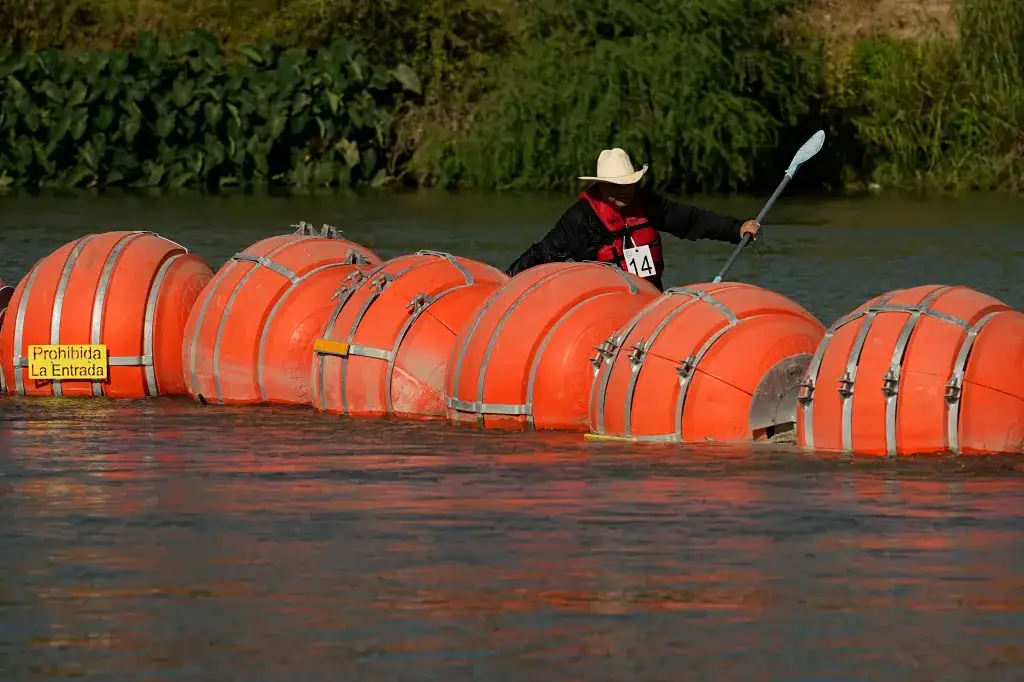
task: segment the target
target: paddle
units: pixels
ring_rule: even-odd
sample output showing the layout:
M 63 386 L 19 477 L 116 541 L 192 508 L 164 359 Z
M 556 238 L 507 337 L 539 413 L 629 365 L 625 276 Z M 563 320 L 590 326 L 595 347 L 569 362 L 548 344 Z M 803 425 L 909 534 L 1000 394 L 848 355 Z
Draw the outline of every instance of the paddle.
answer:
M 783 179 L 756 218 L 756 222 L 760 224 L 768 211 L 802 164 L 818 153 L 823 146 L 825 135 L 823 131 L 819 130 L 798 150 L 786 171 Z M 751 238 L 747 233 L 743 238 L 730 257 L 720 272 L 713 281 L 718 284 L 723 278 L 739 255 L 749 242 Z

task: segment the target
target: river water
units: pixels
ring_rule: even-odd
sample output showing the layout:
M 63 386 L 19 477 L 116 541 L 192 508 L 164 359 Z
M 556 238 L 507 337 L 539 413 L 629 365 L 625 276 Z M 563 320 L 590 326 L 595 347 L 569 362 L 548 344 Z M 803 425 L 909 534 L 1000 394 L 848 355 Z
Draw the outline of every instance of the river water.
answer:
M 782 446 L 635 447 L 583 441 L 578 434 L 497 434 L 441 425 L 330 417 L 299 409 L 202 407 L 180 399 L 128 402 L 1 399 L 0 404 L 0 681 L 91 678 L 98 680 L 1019 680 L 1024 669 L 1024 473 L 1015 458 L 854 460 L 802 455 Z M 85 232 L 144 228 L 180 242 L 219 266 L 236 251 L 299 220 L 332 224 L 386 258 L 426 247 L 505 266 L 559 215 L 565 196 L 329 195 L 310 197 L 0 197 L 0 277 L 17 281 L 38 258 Z M 1004 195 L 955 199 L 780 200 L 767 223 L 771 255 L 744 254 L 730 275 L 793 297 L 827 323 L 880 292 L 925 283 L 966 284 L 1024 308 L 1019 274 L 1024 254 L 1024 199 Z M 668 285 L 708 281 L 729 255 L 728 245 L 668 240 Z M 756 199 L 708 199 L 704 205 L 744 216 L 758 212 Z

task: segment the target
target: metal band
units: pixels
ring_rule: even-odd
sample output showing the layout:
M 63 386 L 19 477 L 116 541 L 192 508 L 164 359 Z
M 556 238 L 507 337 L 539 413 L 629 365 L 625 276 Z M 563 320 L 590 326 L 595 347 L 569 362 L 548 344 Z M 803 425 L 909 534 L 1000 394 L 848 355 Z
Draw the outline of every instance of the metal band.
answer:
M 884 304 L 898 292 L 891 292 L 883 296 L 879 301 L 883 306 L 873 306 L 869 307 L 849 353 L 847 360 L 845 373 L 839 380 L 839 393 L 842 404 L 841 428 L 842 446 L 844 451 L 852 452 L 852 415 L 854 386 L 861 353 L 868 334 L 874 319 L 878 314 L 885 311 Z
M 1002 313 L 1010 311 L 1005 309 L 987 314 L 969 328 L 956 358 L 950 378 L 946 386 L 945 400 L 947 405 L 947 447 L 950 452 L 957 455 L 961 455 L 961 450 L 959 434 L 959 421 L 962 391 L 966 368 L 974 343 L 982 330 L 993 318 Z
M 564 314 L 557 319 L 542 341 L 532 361 L 527 383 L 526 404 L 529 408 L 526 414 L 528 423 L 531 428 L 535 428 L 535 423 L 533 409 L 536 379 L 543 355 L 551 339 L 564 322 L 568 318 L 580 308 L 594 299 L 588 298 L 577 303 Z M 637 294 L 639 290 L 634 280 L 630 277 L 619 267 L 609 263 L 593 261 L 583 261 L 584 263 L 598 265 L 604 267 L 609 267 L 627 284 L 630 294 Z
M 490 308 L 500 298 L 500 294 L 508 282 L 493 293 L 480 308 L 469 327 L 468 333 L 464 337 L 455 361 L 453 377 L 453 390 L 458 392 L 462 367 L 469 344 L 473 339 L 481 321 Z M 483 384 L 489 356 L 487 352 L 493 345 L 497 330 L 501 328 L 509 312 L 507 309 L 488 341 L 487 349 L 482 363 L 479 369 L 478 384 L 478 397 L 483 398 Z M 518 295 L 510 307 L 514 309 L 523 297 L 565 270 L 555 270 L 543 276 Z M 483 423 L 483 414 L 474 410 L 460 410 L 450 407 L 450 418 L 456 423 L 460 422 L 460 412 L 477 412 L 477 423 Z M 453 396 L 446 396 L 449 405 L 458 404 L 477 405 L 477 402 L 460 401 Z
M 491 355 L 501 333 L 512 314 L 531 293 L 548 282 L 570 271 L 570 267 L 554 271 L 542 277 L 521 292 L 510 304 L 499 319 L 489 337 L 479 369 L 476 394 L 478 399 L 473 404 L 480 405 L 482 410 L 487 371 Z M 476 410 L 478 424 L 482 426 L 484 422 L 484 412 Z
M 580 264 L 597 265 L 603 267 L 610 268 L 628 285 L 630 293 L 636 294 L 639 290 L 634 279 L 624 270 L 616 264 L 601 261 L 580 260 Z
M 223 404 L 223 394 L 221 386 L 219 365 L 221 344 L 224 332 L 232 305 L 248 280 L 257 272 L 257 268 L 253 267 L 243 274 L 230 293 L 220 316 L 215 337 L 213 352 L 213 375 L 216 399 L 219 404 Z M 274 264 L 270 257 L 297 243 L 296 241 L 289 241 L 273 249 L 265 256 L 253 257 L 246 254 L 237 254 L 231 259 L 236 262 L 250 262 L 265 267 L 295 283 L 294 274 L 290 271 Z M 200 323 L 205 312 L 205 307 L 201 310 Z M 196 335 L 198 339 L 198 324 Z
M 348 276 L 336 294 L 339 300 L 334 309 L 324 328 L 323 334 L 325 338 L 329 337 L 340 314 L 347 303 L 364 281 L 368 280 L 383 269 L 391 261 L 386 261 L 377 266 L 366 275 L 357 270 Z M 327 411 L 327 404 L 325 392 L 324 369 L 324 356 L 320 354 L 313 354 L 313 366 L 320 398 L 320 411 Z
M 24 287 L 15 318 L 13 354 L 15 391 L 20 395 L 25 395 L 25 383 L 23 373 L 18 369 L 24 345 L 24 327 L 28 301 L 34 283 L 40 269 L 49 256 L 38 260 L 30 271 L 26 278 Z
M 679 369 L 680 379 L 680 387 L 675 416 L 676 421 L 674 438 L 679 442 L 683 442 L 683 417 L 691 381 L 697 370 L 699 364 L 714 344 L 729 331 L 744 321 L 732 315 L 727 325 L 721 328 L 707 340 L 692 359 L 686 359 Z
M 300 283 L 310 278 L 317 273 L 336 267 L 348 267 L 349 263 L 330 263 L 318 267 L 305 274 L 289 287 L 275 303 L 263 324 L 257 351 L 257 380 L 261 402 L 268 403 L 268 394 L 266 388 L 266 383 L 264 367 L 264 361 L 266 346 L 272 324 L 276 316 L 286 301 L 297 288 Z
M 358 277 L 352 286 L 347 286 L 325 328 L 324 337 L 330 340 L 333 335 L 334 327 L 342 310 L 356 290 L 368 282 L 377 288 L 365 300 L 351 326 L 345 342 L 349 345 L 349 352 L 341 356 L 340 387 L 343 413 L 348 413 L 347 384 L 348 356 L 353 355 L 381 359 L 388 363 L 382 388 L 382 401 L 388 414 L 393 411 L 390 387 L 395 363 L 400 345 L 414 322 L 439 295 L 428 302 L 425 294 L 418 306 L 416 299 L 410 305 L 416 308 L 400 329 L 391 350 L 370 348 L 353 343 L 354 337 L 366 314 L 389 284 L 413 270 L 437 261 L 421 261 L 408 266 L 393 274 L 381 272 L 391 261 L 379 265 L 365 277 Z M 328 354 L 317 353 L 313 362 L 319 389 L 321 411 L 327 411 L 327 402 L 325 391 L 323 356 Z M 473 280 L 465 268 L 448 253 L 421 250 L 414 255 L 431 255 L 448 261 L 466 278 Z
M 236 253 L 231 260 L 253 263 L 266 268 L 290 280 L 293 284 L 297 284 L 300 280 L 299 276 L 291 270 L 273 261 L 269 256 L 270 254 L 263 256 L 254 256 L 243 253 Z M 278 248 L 271 252 L 271 254 L 279 252 L 282 249 Z M 296 242 L 291 242 L 288 244 L 293 244 Z
M 490 414 L 495 415 L 518 416 L 522 416 L 530 414 L 531 408 L 528 404 L 507 404 L 472 402 L 448 398 L 447 403 L 449 409 L 464 412 L 471 412 L 481 415 Z
M 362 348 L 354 343 L 354 338 L 366 314 L 375 301 L 380 297 L 391 282 L 401 277 L 410 271 L 426 263 L 419 262 L 402 269 L 392 275 L 386 271 L 379 274 L 376 278 L 367 281 L 376 289 L 368 295 L 353 320 L 345 341 L 352 347 Z M 342 365 L 341 369 L 340 386 L 342 405 L 342 413 L 349 414 L 349 408 L 347 394 L 347 373 L 349 362 L 349 356 L 353 354 L 350 349 L 350 353 L 341 359 Z M 362 353 L 353 353 L 370 357 L 378 357 L 375 355 L 370 355 Z M 381 357 L 389 362 L 392 361 L 392 357 Z M 330 331 L 325 337 L 330 339 Z
M 105 262 L 95 295 L 92 314 L 91 343 L 96 344 L 102 343 L 103 320 L 105 311 L 105 307 L 114 268 L 120 256 L 128 244 L 137 238 L 154 233 L 147 231 L 134 231 L 120 238 L 111 251 Z M 104 395 L 101 381 L 92 381 L 92 395 L 97 396 Z
M 92 240 L 95 235 L 86 235 L 76 242 L 65 261 L 58 284 L 54 299 L 51 315 L 50 344 L 55 345 L 60 344 L 60 330 L 63 306 L 69 279 L 76 263 L 84 247 Z M 60 382 L 54 381 L 52 385 L 53 395 L 59 397 L 64 396 Z
M 526 401 L 525 405 L 529 408 L 526 414 L 528 423 L 531 428 L 536 427 L 532 407 L 534 400 L 536 378 L 543 355 L 551 339 L 563 323 L 575 312 L 593 299 L 584 299 L 576 304 L 563 315 L 559 317 L 546 334 L 532 360 L 527 382 Z
M 237 263 L 237 261 L 229 261 L 211 280 L 204 289 L 202 301 L 199 305 L 199 309 L 189 348 L 189 371 L 192 393 L 201 398 L 198 381 L 197 370 L 197 351 L 200 333 L 207 310 L 215 292 L 227 275 Z
M 356 344 L 350 344 L 348 352 L 345 357 L 352 356 L 360 356 L 369 358 L 378 359 L 383 361 L 392 362 L 394 358 L 394 354 L 389 350 Z
M 144 355 L 142 356 L 109 356 L 107 359 L 108 366 L 121 366 L 123 367 L 136 366 L 148 367 L 153 365 L 153 356 Z M 15 366 L 23 369 L 28 368 L 30 363 L 28 358 L 22 356 L 17 359 Z
M 947 286 L 942 286 L 927 295 L 910 315 L 904 324 L 896 343 L 891 358 L 888 372 L 883 378 L 882 391 L 885 397 L 885 435 L 887 456 L 892 457 L 897 456 L 897 439 L 896 434 L 899 391 L 899 383 L 907 345 L 923 314 L 927 313 L 931 304 L 940 296 L 951 289 Z
M 730 321 L 737 320 L 734 312 L 729 308 L 713 297 L 713 295 L 698 289 L 687 287 L 673 287 L 666 290 L 666 293 L 673 294 L 682 293 L 699 299 L 714 308 Z M 718 291 L 726 291 L 737 288 L 734 286 L 729 286 L 715 290 Z
M 396 359 L 402 343 L 413 325 L 429 307 L 445 296 L 453 292 L 473 285 L 472 277 L 468 277 L 464 284 L 455 286 L 443 291 L 432 297 L 424 296 L 416 298 L 409 304 L 413 309 L 411 314 L 400 330 L 392 347 L 383 388 L 385 392 L 385 403 L 388 414 L 394 413 L 394 408 L 391 388 Z
M 456 357 L 454 368 L 449 368 L 453 373 L 453 390 L 458 392 L 462 366 L 465 355 L 479 325 L 485 315 L 496 301 L 500 298 L 500 293 L 508 283 L 500 287 L 487 298 L 474 317 L 466 334 L 463 339 Z M 459 412 L 450 407 L 449 417 L 457 424 L 461 421 Z M 449 402 L 453 397 L 445 395 Z
M 971 326 L 967 321 L 949 314 L 927 308 L 922 308 L 922 304 L 881 305 L 873 306 L 866 311 L 878 313 L 887 312 L 901 312 L 910 313 L 919 312 L 927 316 L 957 325 L 966 330 Z
M 444 252 L 429 250 L 421 250 L 416 252 L 417 255 L 431 255 L 446 259 L 450 264 L 458 270 L 465 280 L 466 285 L 471 285 L 475 284 L 475 280 L 470 271 L 455 257 L 451 254 Z
M 159 299 L 159 294 L 168 272 L 174 263 L 187 254 L 187 249 L 182 253 L 176 254 L 165 260 L 159 269 L 155 277 L 150 289 L 145 311 L 143 334 L 143 354 L 151 358 L 155 355 L 155 321 L 156 309 Z M 147 396 L 159 396 L 159 388 L 153 363 L 146 364 L 145 377 Z
M 605 434 L 605 409 L 607 389 L 614 366 L 623 344 L 639 323 L 652 311 L 661 304 L 670 300 L 672 294 L 660 296 L 652 300 L 637 313 L 620 331 L 612 336 L 609 340 L 612 347 L 603 353 L 599 350 L 598 362 L 603 354 L 605 370 L 597 375 L 592 386 L 590 403 L 596 415 L 596 420 L 592 418 L 592 429 L 599 434 Z
M 862 317 L 867 318 L 859 332 L 847 364 L 847 374 L 841 379 L 842 385 L 847 386 L 850 394 L 849 399 L 844 399 L 843 412 L 843 447 L 848 450 L 852 436 L 852 389 L 856 371 L 856 366 L 850 372 L 850 358 L 855 358 L 854 363 L 859 362 L 859 355 L 867 334 L 866 329 L 878 314 L 886 312 L 900 312 L 932 317 L 967 329 L 969 325 L 962 319 L 930 309 L 926 305 L 918 304 L 898 305 L 885 303 L 901 291 L 891 291 L 879 299 L 876 303 L 861 310 L 852 312 L 839 319 L 828 328 L 813 357 L 801 387 L 799 400 L 802 405 L 802 417 L 805 448 L 814 449 L 813 399 L 817 381 L 824 355 L 835 333 L 844 326 Z M 929 294 L 925 301 L 932 300 L 949 287 L 944 287 Z M 845 389 L 840 388 L 841 396 Z M 908 336 L 904 343 L 910 341 Z
M 814 443 L 813 400 L 820 367 L 825 353 L 836 331 L 851 322 L 864 316 L 866 310 L 849 313 L 833 323 L 826 331 L 814 354 L 806 372 L 804 381 L 800 386 L 798 401 L 803 407 L 802 419 L 804 428 L 805 446 L 809 449 L 813 449 Z
M 639 342 L 635 348 L 640 348 L 643 343 L 642 351 L 643 355 L 639 358 L 639 362 L 631 362 L 631 374 L 624 401 L 624 436 L 630 436 L 632 425 L 631 416 L 636 387 L 646 354 L 660 336 L 671 321 L 681 313 L 700 299 L 691 295 L 690 298 L 674 308 L 663 319 L 652 332 L 650 338 L 645 342 Z

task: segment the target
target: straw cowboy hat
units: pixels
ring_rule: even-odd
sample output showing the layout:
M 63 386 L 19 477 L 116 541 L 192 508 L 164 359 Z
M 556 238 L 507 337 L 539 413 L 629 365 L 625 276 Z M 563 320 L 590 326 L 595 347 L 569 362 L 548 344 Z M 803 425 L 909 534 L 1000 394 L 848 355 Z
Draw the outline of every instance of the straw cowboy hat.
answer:
M 580 176 L 580 180 L 611 183 L 622 185 L 629 185 L 637 183 L 648 169 L 648 164 L 644 165 L 639 171 L 635 171 L 632 163 L 627 153 L 620 148 L 602 150 L 598 160 L 596 176 Z

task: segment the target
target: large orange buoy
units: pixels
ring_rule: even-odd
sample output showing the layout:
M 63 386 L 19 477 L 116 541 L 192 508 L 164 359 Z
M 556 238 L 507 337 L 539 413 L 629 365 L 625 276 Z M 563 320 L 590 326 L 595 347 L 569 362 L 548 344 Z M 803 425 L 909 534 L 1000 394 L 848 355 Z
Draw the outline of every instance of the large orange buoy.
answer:
M 390 260 L 365 275 L 355 275 L 342 291 L 322 337 L 314 347 L 314 406 L 321 411 L 353 415 L 391 415 L 423 418 L 444 417 L 446 413 L 443 381 L 450 350 L 458 330 L 463 327 L 480 303 L 509 277 L 487 264 L 432 251 L 422 251 Z
M 590 357 L 594 347 L 660 293 L 653 285 L 608 263 L 546 263 L 522 272 L 492 294 L 477 311 L 473 320 L 462 328 L 449 361 L 446 385 L 450 420 L 456 423 L 475 422 L 483 426 L 518 430 L 524 428 L 586 430 L 588 399 L 593 373 Z
M 779 294 L 752 285 L 728 282 L 668 289 L 598 347 L 594 361 L 598 369 L 590 400 L 590 426 L 594 434 L 657 442 L 749 441 L 794 424 L 798 385 L 824 330 L 824 326 L 800 305 Z
M 1024 451 L 1024 315 L 992 297 L 963 286 L 926 285 L 887 293 L 872 299 L 834 323 L 826 333 L 808 369 L 801 393 L 797 443 L 809 448 L 887 456 L 947 452 L 969 454 Z
M 369 249 L 341 238 L 335 229 L 327 225 L 319 234 L 307 223 L 300 223 L 294 233 L 266 238 L 237 253 L 216 273 L 188 320 L 182 352 L 187 391 L 196 400 L 221 404 L 252 404 L 265 403 L 308 404 L 310 397 L 310 355 L 312 346 L 335 305 L 332 298 L 347 276 L 361 268 L 379 264 L 380 258 Z
M 65 245 L 37 262 L 14 290 L 0 337 L 0 357 L 4 357 L 6 391 L 23 395 L 102 396 L 121 398 L 181 394 L 185 392 L 181 363 L 181 349 L 184 327 L 193 304 L 213 273 L 209 266 L 198 256 L 179 245 L 148 231 L 118 231 L 99 234 L 90 234 Z M 108 356 L 108 378 L 102 381 L 80 380 L 47 381 L 30 379 L 28 369 L 29 345 L 75 344 L 106 345 Z

